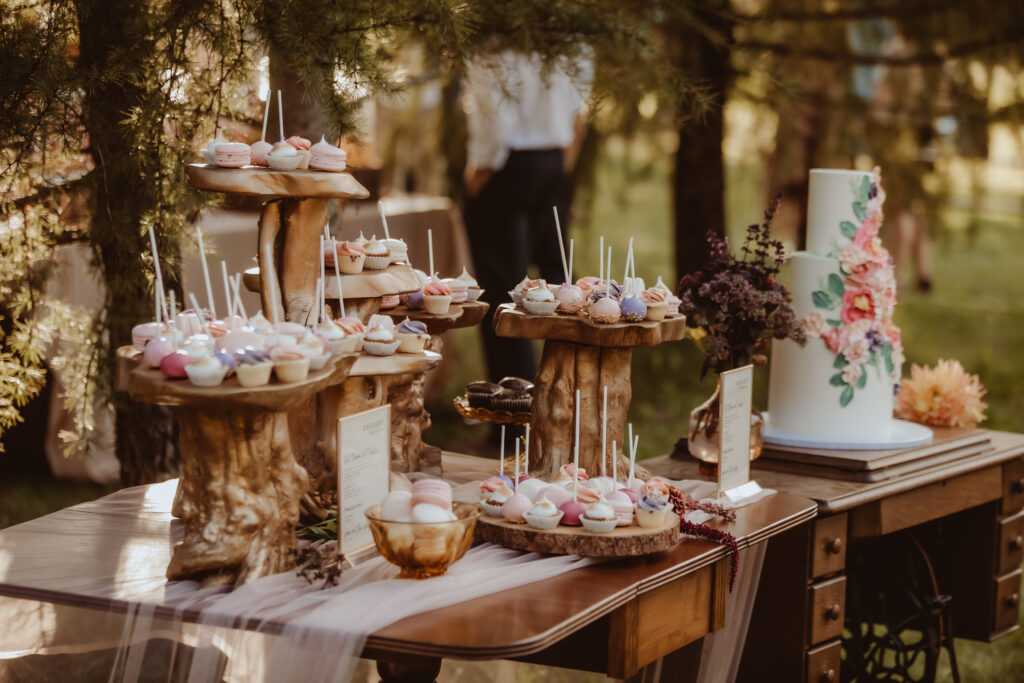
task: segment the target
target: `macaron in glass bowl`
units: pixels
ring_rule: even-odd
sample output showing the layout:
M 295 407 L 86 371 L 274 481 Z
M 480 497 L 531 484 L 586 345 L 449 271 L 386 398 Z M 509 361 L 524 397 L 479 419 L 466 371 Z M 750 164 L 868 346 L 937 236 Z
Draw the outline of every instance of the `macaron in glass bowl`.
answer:
M 379 552 L 389 562 L 401 568 L 396 578 L 415 579 L 419 580 L 444 575 L 451 564 L 461 558 L 472 544 L 474 528 L 481 513 L 476 504 L 456 502 L 452 504 L 455 521 L 427 522 L 405 522 L 387 521 L 381 517 L 379 505 L 367 509 L 365 514 Z

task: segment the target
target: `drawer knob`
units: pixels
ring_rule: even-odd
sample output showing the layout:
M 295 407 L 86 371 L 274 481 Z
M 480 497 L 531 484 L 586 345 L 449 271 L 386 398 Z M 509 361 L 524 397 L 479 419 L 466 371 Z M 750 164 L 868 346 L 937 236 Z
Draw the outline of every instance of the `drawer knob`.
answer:
M 831 668 L 827 670 L 822 672 L 819 679 L 820 683 L 834 683 L 836 680 L 836 672 Z
M 831 554 L 837 555 L 842 551 L 843 542 L 841 538 L 837 537 L 830 540 L 826 543 L 826 548 L 827 552 Z
M 1007 607 L 1014 609 L 1018 608 L 1020 600 L 1019 593 L 1014 593 L 1005 598 L 1005 603 Z
M 832 606 L 826 609 L 825 614 L 826 618 L 830 620 L 838 620 L 842 613 L 842 607 L 838 604 L 833 604 Z
M 1011 491 L 1015 494 L 1024 493 L 1024 476 L 1015 480 L 1011 484 Z
M 1024 536 L 1018 534 L 1010 540 L 1009 545 L 1010 549 L 1015 550 L 1021 550 L 1024 546 Z

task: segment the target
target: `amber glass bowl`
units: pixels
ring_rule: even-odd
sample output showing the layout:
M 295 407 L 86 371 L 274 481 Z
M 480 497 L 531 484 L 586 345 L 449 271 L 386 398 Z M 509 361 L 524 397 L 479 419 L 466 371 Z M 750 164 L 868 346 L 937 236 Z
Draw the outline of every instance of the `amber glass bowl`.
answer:
M 463 556 L 472 543 L 475 525 L 481 512 L 477 504 L 455 502 L 452 510 L 457 517 L 456 521 L 431 523 L 397 522 L 384 520 L 379 517 L 380 506 L 370 507 L 365 513 L 378 550 L 385 559 L 400 568 L 397 578 L 423 579 L 444 575 L 448 567 Z

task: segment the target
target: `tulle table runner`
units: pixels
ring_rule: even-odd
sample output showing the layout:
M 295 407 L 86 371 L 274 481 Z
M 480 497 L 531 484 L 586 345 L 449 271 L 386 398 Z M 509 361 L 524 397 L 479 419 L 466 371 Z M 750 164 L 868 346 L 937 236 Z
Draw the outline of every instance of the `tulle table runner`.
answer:
M 232 592 L 200 589 L 194 582 L 168 582 L 163 574 L 181 530 L 168 516 L 176 481 L 129 489 L 0 532 L 0 584 L 18 583 L 15 600 L 0 600 L 0 658 L 35 653 L 81 652 L 103 648 L 119 648 L 120 662 L 117 680 L 136 681 L 142 672 L 142 648 L 137 645 L 157 636 L 198 648 L 191 660 L 189 680 L 207 680 L 223 674 L 228 680 L 346 680 L 370 634 L 410 616 L 552 578 L 594 563 L 589 560 L 571 556 L 538 556 L 484 544 L 474 548 L 447 575 L 424 582 L 391 579 L 396 569 L 378 557 L 344 573 L 338 586 L 322 590 L 312 589 L 304 579 L 290 572 L 254 581 Z M 226 672 L 221 653 L 230 653 Z M 99 618 L 96 608 L 109 610 Z

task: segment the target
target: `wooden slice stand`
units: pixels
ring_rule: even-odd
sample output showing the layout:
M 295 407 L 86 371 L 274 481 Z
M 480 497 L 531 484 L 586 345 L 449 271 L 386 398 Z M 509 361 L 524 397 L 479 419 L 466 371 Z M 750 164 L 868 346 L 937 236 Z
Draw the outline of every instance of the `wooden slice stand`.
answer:
M 300 502 L 309 489 L 309 476 L 298 460 L 305 445 L 292 425 L 294 415 L 326 388 L 344 383 L 358 356 L 354 354 L 335 356 L 303 382 L 284 384 L 275 382 L 256 388 L 241 387 L 233 377 L 216 388 L 193 387 L 187 380 L 170 380 L 141 362 L 141 353 L 129 346 L 118 349 L 118 387 L 137 401 L 177 406 L 181 470 L 173 513 L 183 521 L 184 537 L 175 547 L 167 572 L 168 579 L 196 579 L 209 586 L 240 583 L 293 568 L 297 544 L 294 531 L 300 516 Z
M 575 393 L 578 388 L 581 394 L 580 419 L 580 465 L 590 473 L 599 473 L 601 462 L 601 421 L 603 388 L 608 387 L 607 445 L 610 451 L 613 439 L 618 445 L 616 453 L 609 456 L 619 458 L 619 472 L 628 472 L 628 459 L 624 454 L 625 442 L 624 429 L 631 399 L 631 361 L 633 347 L 654 345 L 684 339 L 687 334 L 685 316 L 678 316 L 658 322 L 620 323 L 608 325 L 595 323 L 583 316 L 532 315 L 508 302 L 500 306 L 492 320 L 497 336 L 545 340 L 543 352 L 534 381 L 534 404 L 545 408 L 533 412 L 531 422 L 531 468 L 538 477 L 553 479 L 561 466 L 573 460 Z
M 559 526 L 549 531 L 535 529 L 527 524 L 518 524 L 485 515 L 479 518 L 475 531 L 476 540 L 498 544 L 512 549 L 553 554 L 573 554 L 588 557 L 616 558 L 637 556 L 664 551 L 676 545 L 679 540 L 679 516 L 670 512 L 660 528 L 646 528 L 635 525 L 627 527 L 617 527 L 608 534 L 591 533 L 580 527 Z

